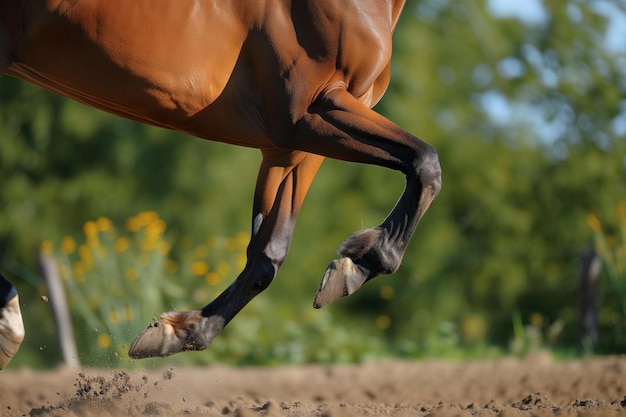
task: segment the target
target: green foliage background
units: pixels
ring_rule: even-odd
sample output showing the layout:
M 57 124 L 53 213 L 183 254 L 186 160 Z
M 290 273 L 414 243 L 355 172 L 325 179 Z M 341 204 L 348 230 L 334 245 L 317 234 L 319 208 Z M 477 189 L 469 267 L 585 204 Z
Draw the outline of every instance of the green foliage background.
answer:
M 579 251 L 593 241 L 584 217 L 594 212 L 609 229 L 619 221 L 614 208 L 626 198 L 626 50 L 606 42 L 613 14 L 626 14 L 622 1 L 544 0 L 545 19 L 532 23 L 492 15 L 486 1 L 409 0 L 396 32 L 391 86 L 377 110 L 437 148 L 443 168 L 444 189 L 419 227 L 400 270 L 394 276 L 377 278 L 354 295 L 319 311 L 311 311 L 312 300 L 324 269 L 343 240 L 355 231 L 379 223 L 395 203 L 405 184 L 401 175 L 380 168 L 327 160 L 312 187 L 298 223 L 289 258 L 271 287 L 247 308 L 245 319 L 235 319 L 210 352 L 189 354 L 194 360 L 248 363 L 360 360 L 374 356 L 479 356 L 524 352 L 530 347 L 547 347 L 562 352 L 577 352 L 580 346 L 577 324 Z M 249 228 L 253 190 L 260 152 L 209 142 L 119 119 L 5 76 L 0 81 L 0 270 L 19 287 L 29 336 L 14 365 L 49 366 L 59 357 L 49 307 L 39 299 L 46 292 L 37 273 L 37 256 L 42 239 L 59 242 L 64 235 L 80 236 L 84 222 L 105 215 L 118 225 L 142 210 L 155 210 L 167 223 L 173 240 L 187 235 L 199 241 L 209 236 L 231 236 Z M 614 295 L 602 285 L 600 324 L 602 332 L 596 352 L 626 352 L 609 330 L 618 305 Z

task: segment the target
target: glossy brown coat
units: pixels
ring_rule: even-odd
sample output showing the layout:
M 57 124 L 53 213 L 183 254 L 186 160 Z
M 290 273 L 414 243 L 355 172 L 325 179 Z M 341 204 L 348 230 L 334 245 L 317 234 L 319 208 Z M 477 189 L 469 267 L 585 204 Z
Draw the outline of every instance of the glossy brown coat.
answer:
M 416 225 L 440 189 L 440 169 L 434 149 L 370 109 L 383 95 L 389 81 L 392 34 L 405 1 L 399 0 L 266 0 L 244 1 L 220 0 L 3 0 L 0 4 L 0 73 L 23 79 L 86 104 L 132 120 L 180 131 L 202 138 L 260 149 L 263 155 L 253 203 L 252 237 L 247 250 L 248 264 L 231 286 L 205 307 L 194 311 L 165 313 L 136 339 L 129 352 L 134 357 L 163 356 L 186 350 L 202 350 L 250 300 L 269 285 L 287 255 L 295 221 L 309 187 L 324 157 L 383 166 L 403 172 L 407 180 L 405 191 L 382 225 L 353 234 L 340 250 L 341 257 L 328 265 L 314 303 L 317 308 L 352 292 L 377 275 L 396 271 Z

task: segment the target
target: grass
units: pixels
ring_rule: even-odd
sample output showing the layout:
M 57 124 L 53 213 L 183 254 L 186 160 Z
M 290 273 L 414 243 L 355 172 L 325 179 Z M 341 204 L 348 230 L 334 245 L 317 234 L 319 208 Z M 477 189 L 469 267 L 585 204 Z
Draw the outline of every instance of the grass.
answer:
M 65 236 L 58 242 L 43 241 L 41 250 L 54 255 L 66 291 L 82 365 L 134 367 L 138 364 L 127 356 L 128 345 L 142 331 L 150 319 L 165 311 L 194 309 L 202 306 L 217 296 L 235 278 L 246 262 L 245 250 L 250 236 L 243 232 L 230 237 L 213 237 L 197 242 L 189 237 L 168 232 L 166 223 L 153 210 L 128 218 L 121 227 L 104 217 L 86 222 L 80 237 Z M 215 362 L 237 365 L 326 362 L 355 362 L 389 355 L 389 347 L 381 336 L 389 324 L 389 317 L 380 315 L 370 332 L 351 322 L 340 323 L 332 310 L 308 310 L 302 313 L 276 307 L 275 300 L 268 295 L 257 298 L 238 315 L 235 325 L 228 326 L 212 346 L 201 353 L 190 352 L 167 359 L 167 364 L 207 364 Z M 164 364 L 163 360 L 140 361 L 140 365 Z M 382 288 L 381 297 L 392 297 L 390 288 Z
M 164 311 L 193 309 L 203 305 L 224 289 L 226 285 L 245 264 L 245 250 L 249 236 L 242 232 L 233 237 L 223 238 L 213 237 L 201 242 L 193 242 L 191 238 L 185 236 L 176 240 L 167 234 L 167 226 L 155 211 L 147 211 L 126 220 L 124 227 L 116 227 L 110 219 L 103 217 L 84 223 L 83 235 L 77 239 L 67 235 L 55 245 L 48 241 L 43 242 L 42 250 L 53 254 L 68 295 L 68 302 L 81 350 L 93 353 L 83 361 L 90 362 L 102 362 L 102 358 L 127 358 L 126 353 L 129 342 L 146 326 L 148 320 Z M 194 292 L 189 296 L 190 289 Z
M 118 225 L 106 217 L 85 222 L 81 237 L 65 236 L 57 242 L 44 241 L 41 248 L 55 257 L 68 297 L 68 301 L 83 365 L 122 367 L 138 366 L 127 355 L 128 346 L 152 318 L 165 311 L 194 309 L 205 305 L 223 291 L 245 265 L 249 234 L 241 232 L 231 236 L 213 236 L 200 241 L 168 230 L 167 224 L 154 210 L 137 214 Z M 258 297 L 238 315 L 233 325 L 227 327 L 210 348 L 200 353 L 188 353 L 163 360 L 139 361 L 140 365 L 202 365 L 216 362 L 235 365 L 325 362 L 357 362 L 386 357 L 425 358 L 458 358 L 467 359 L 510 355 L 523 356 L 537 350 L 549 349 L 558 356 L 558 341 L 564 324 L 559 320 L 551 322 L 537 313 L 523 319 L 518 311 L 511 315 L 512 337 L 509 346 L 495 347 L 487 343 L 485 318 L 478 315 L 463 320 L 460 325 L 443 321 L 438 332 L 425 340 L 418 341 L 410 337 L 390 337 L 391 318 L 383 313 L 366 321 L 336 306 L 321 310 L 297 310 L 280 307 L 277 300 L 298 296 L 282 292 L 278 289 Z M 612 310 L 611 321 L 619 333 L 626 314 L 626 201 L 618 205 L 619 226 L 616 233 L 609 233 L 596 216 L 590 214 L 586 220 L 594 234 L 597 252 L 602 258 L 618 312 Z M 381 285 L 376 296 L 388 301 L 395 296 L 393 286 Z
M 626 201 L 621 201 L 616 208 L 617 219 L 616 226 L 610 227 L 605 225 L 593 214 L 588 214 L 587 223 L 593 233 L 596 252 L 602 260 L 603 274 L 608 281 L 610 288 L 607 295 L 612 305 L 618 308 L 605 311 L 604 316 L 614 330 L 615 342 L 623 345 L 626 341 L 626 327 L 624 323 L 626 319 Z

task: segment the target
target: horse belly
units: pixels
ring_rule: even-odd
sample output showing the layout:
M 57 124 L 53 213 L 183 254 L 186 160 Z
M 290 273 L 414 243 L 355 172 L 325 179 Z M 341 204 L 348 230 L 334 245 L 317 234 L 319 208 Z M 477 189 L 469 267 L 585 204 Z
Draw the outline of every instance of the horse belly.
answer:
M 15 60 L 9 67 L 8 74 L 34 83 L 60 94 L 112 113 L 153 124 L 170 125 L 194 115 L 214 102 L 222 92 L 238 57 L 244 37 L 234 24 L 227 28 L 219 25 L 231 23 L 225 16 L 222 23 L 217 23 L 210 10 L 197 10 L 197 3 L 182 0 L 176 3 L 176 10 L 152 7 L 150 11 L 145 10 L 153 2 L 141 0 L 117 3 L 106 0 L 80 3 L 65 10 L 59 8 L 31 26 L 14 53 Z

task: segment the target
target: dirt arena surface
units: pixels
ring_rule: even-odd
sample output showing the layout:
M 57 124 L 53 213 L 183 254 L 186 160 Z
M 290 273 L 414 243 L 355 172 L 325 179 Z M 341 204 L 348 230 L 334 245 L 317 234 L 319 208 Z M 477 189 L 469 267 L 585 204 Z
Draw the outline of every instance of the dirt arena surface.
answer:
M 68 416 L 75 417 L 126 416 L 237 416 L 242 417 L 277 416 L 304 417 L 408 416 L 433 417 L 480 416 L 514 417 L 527 416 L 626 416 L 626 357 L 604 357 L 578 361 L 558 362 L 545 355 L 535 355 L 525 359 L 465 362 L 441 361 L 387 361 L 355 365 L 325 365 L 243 368 L 216 366 L 201 368 L 170 368 L 128 371 L 99 369 L 34 371 L 27 369 L 0 371 L 0 416 Z

